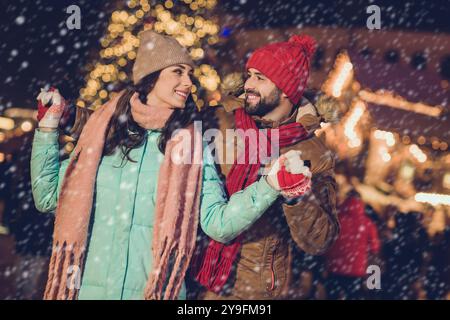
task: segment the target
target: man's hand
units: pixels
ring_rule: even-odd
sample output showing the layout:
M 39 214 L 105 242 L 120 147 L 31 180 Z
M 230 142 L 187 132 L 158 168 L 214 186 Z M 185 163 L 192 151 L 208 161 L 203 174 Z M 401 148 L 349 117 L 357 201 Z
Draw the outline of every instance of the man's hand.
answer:
M 274 189 L 279 190 L 284 197 L 289 198 L 299 197 L 311 189 L 311 173 L 309 169 L 301 158 L 301 152 L 299 151 L 291 150 L 277 159 L 272 165 L 269 173 L 267 177 L 267 181 Z

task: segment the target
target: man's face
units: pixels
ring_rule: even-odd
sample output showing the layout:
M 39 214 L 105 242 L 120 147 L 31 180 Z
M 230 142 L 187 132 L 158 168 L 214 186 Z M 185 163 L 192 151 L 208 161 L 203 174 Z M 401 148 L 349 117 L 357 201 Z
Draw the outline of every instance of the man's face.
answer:
M 245 110 L 248 114 L 262 117 L 274 109 L 280 104 L 281 90 L 276 87 L 276 85 L 255 68 L 249 68 L 247 72 L 247 78 L 244 85 L 245 93 Z

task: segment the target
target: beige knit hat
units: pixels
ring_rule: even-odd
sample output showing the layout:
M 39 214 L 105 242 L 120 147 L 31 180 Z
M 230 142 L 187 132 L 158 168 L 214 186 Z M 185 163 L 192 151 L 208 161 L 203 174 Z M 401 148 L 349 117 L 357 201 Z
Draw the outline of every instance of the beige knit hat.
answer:
M 185 48 L 181 46 L 175 38 L 159 34 L 151 30 L 147 30 L 139 33 L 140 45 L 137 52 L 136 60 L 133 67 L 133 73 L 132 75 L 134 84 L 137 84 L 144 77 L 152 73 L 163 69 L 169 66 L 177 64 L 186 64 L 195 67 L 194 63 Z

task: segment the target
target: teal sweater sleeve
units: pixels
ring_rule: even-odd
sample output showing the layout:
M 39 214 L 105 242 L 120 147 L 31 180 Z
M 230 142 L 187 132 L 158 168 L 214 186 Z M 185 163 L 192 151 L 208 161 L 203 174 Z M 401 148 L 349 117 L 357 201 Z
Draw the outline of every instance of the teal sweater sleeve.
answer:
M 56 208 L 61 182 L 68 164 L 68 159 L 60 163 L 59 155 L 58 132 L 44 132 L 36 129 L 33 142 L 31 160 L 31 180 L 32 192 L 36 208 L 41 212 L 54 212 Z
M 265 178 L 263 178 L 244 189 L 235 193 L 228 199 L 222 182 L 217 171 L 210 149 L 204 147 L 203 166 L 203 178 L 201 198 L 201 203 L 200 222 L 202 230 L 210 237 L 218 242 L 227 243 L 235 238 L 257 221 L 279 196 L 279 192 L 272 188 L 267 182 Z

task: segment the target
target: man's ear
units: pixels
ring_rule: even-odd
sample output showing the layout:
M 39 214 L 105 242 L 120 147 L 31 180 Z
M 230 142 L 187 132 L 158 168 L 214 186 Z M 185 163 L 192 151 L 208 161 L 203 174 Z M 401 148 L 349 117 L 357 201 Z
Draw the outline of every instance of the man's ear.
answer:
M 286 94 L 282 92 L 281 96 L 283 100 L 289 99 L 287 95 Z

